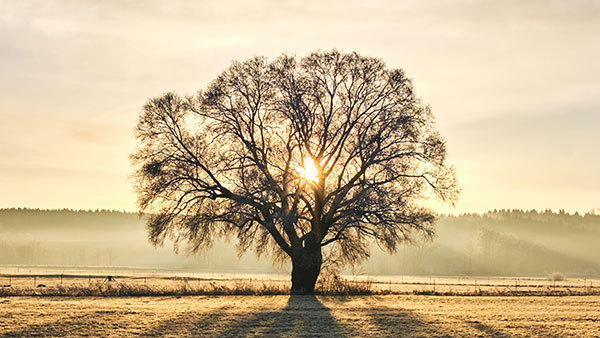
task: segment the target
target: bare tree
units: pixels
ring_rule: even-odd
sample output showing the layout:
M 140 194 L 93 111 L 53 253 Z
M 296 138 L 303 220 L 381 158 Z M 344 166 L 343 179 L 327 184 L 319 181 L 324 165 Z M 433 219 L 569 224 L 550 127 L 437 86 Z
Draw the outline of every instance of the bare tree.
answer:
M 445 142 L 434 128 L 432 112 L 415 97 L 411 82 L 400 69 L 387 69 L 380 59 L 335 51 L 315 52 L 299 60 L 285 54 L 271 62 L 263 57 L 255 57 L 243 62 L 235 62 L 212 82 L 206 90 L 189 97 L 181 97 L 173 93 L 149 100 L 140 115 L 136 131 L 139 146 L 132 158 L 135 168 L 136 187 L 140 211 L 151 214 L 147 225 L 150 241 L 161 246 L 168 235 L 177 243 L 187 242 L 189 251 L 195 252 L 210 245 L 216 236 L 236 234 L 241 252 L 253 246 L 259 255 L 269 250 L 276 259 L 292 259 L 292 293 L 313 293 L 325 251 L 345 263 L 355 263 L 369 256 L 369 245 L 374 241 L 392 253 L 402 241 L 411 241 L 415 233 L 432 236 L 435 213 L 417 202 L 434 195 L 452 204 L 458 194 L 453 169 L 445 164 Z

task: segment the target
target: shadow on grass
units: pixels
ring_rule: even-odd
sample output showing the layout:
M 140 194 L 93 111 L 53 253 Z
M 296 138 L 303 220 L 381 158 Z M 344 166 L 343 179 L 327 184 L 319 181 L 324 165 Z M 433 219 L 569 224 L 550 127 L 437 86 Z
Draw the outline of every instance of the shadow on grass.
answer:
M 314 296 L 308 296 L 292 295 L 288 300 L 286 307 L 278 311 L 263 312 L 252 314 L 248 316 L 240 318 L 234 318 L 226 330 L 220 332 L 214 337 L 243 337 L 247 336 L 270 337 L 346 337 L 344 330 L 334 319 L 330 313 L 330 310 L 326 307 Z
M 373 306 L 365 311 L 373 326 L 369 333 L 381 337 L 463 337 L 467 336 L 478 337 L 511 338 L 511 336 L 477 321 L 453 321 L 447 317 L 437 320 L 433 317 L 425 316 L 419 314 L 411 310 L 398 307 L 383 307 Z
M 459 337 L 449 330 L 444 330 L 444 328 L 438 327 L 432 322 L 427 321 L 417 314 L 409 310 L 400 308 L 394 308 L 373 306 L 370 308 L 365 309 L 366 316 L 370 318 L 369 322 L 371 323 L 370 334 L 382 337 Z
M 261 307 L 252 306 L 247 308 L 243 306 L 237 307 L 229 305 L 215 308 L 210 311 L 187 311 L 179 309 L 179 313 L 159 321 L 153 320 L 154 314 L 147 318 L 145 312 L 127 311 L 123 309 L 87 311 L 83 314 L 62 316 L 42 323 L 31 324 L 2 333 L 0 337 L 47 336 L 110 336 L 175 337 L 341 337 L 347 337 L 344 331 L 331 316 L 330 311 L 314 296 L 291 296 L 283 309 L 261 311 Z M 274 300 L 269 296 L 259 300 L 267 302 Z M 266 304 L 268 309 L 271 304 Z
M 142 337 L 161 337 L 165 336 L 176 337 L 189 337 L 212 336 L 219 328 L 223 323 L 227 321 L 229 316 L 230 306 L 225 306 L 217 308 L 210 312 L 206 312 L 186 311 L 172 318 L 166 319 L 161 321 L 141 334 Z
M 98 311 L 94 313 L 88 313 L 80 315 L 62 317 L 58 320 L 46 321 L 42 323 L 30 325 L 24 328 L 11 331 L 0 334 L 0 338 L 9 337 L 52 337 L 75 336 L 100 336 L 104 333 L 108 332 L 112 329 L 111 324 L 111 318 L 122 315 L 115 311 Z
M 471 326 L 481 332 L 485 337 L 502 338 L 511 338 L 512 336 L 505 334 L 498 330 L 494 329 L 491 327 L 483 324 L 477 321 L 467 321 Z
M 153 312 L 146 312 L 138 308 L 131 311 L 122 308 L 113 310 L 98 310 L 74 316 L 66 316 L 52 322 L 40 323 L 1 334 L 0 337 L 43 336 L 130 336 L 134 335 L 150 337 L 321 337 L 456 337 L 472 336 L 507 338 L 512 337 L 496 328 L 484 324 L 478 321 L 464 321 L 445 316 L 424 315 L 409 309 L 403 308 L 401 303 L 380 303 L 378 297 L 352 297 L 348 298 L 326 297 L 324 301 L 335 310 L 336 318 L 331 314 L 330 309 L 322 304 L 320 300 L 313 296 L 290 296 L 284 308 L 280 298 L 266 297 L 251 297 L 259 302 L 247 307 L 242 303 L 235 305 L 217 306 L 208 311 L 202 311 L 179 308 L 175 313 L 161 312 L 162 318 L 156 318 Z M 544 336 L 537 332 L 529 332 L 533 336 Z M 218 302 L 221 297 L 215 297 L 214 301 Z
M 322 304 L 315 296 L 296 296 L 291 296 L 283 309 L 262 311 L 260 307 L 252 306 L 248 308 L 229 306 L 220 307 L 207 312 L 189 311 L 161 321 L 146 330 L 139 336 L 148 337 L 254 337 L 347 337 L 346 332 L 333 318 L 329 309 Z M 266 302 L 273 301 L 271 297 L 257 298 Z

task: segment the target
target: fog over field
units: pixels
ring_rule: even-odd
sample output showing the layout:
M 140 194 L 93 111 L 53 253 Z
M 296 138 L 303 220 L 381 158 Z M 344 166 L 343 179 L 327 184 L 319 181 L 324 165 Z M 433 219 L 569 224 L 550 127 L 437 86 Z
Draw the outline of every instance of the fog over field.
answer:
M 600 216 L 590 213 L 584 215 L 547 211 L 501 210 L 480 214 L 469 214 L 458 216 L 442 216 L 437 223 L 437 235 L 433 241 L 422 240 L 416 243 L 404 245 L 393 255 L 374 247 L 368 260 L 359 266 L 343 272 L 352 275 L 515 276 L 547 276 L 554 272 L 562 272 L 566 277 L 597 278 L 600 274 L 600 250 L 596 244 L 600 231 Z M 148 241 L 143 218 L 134 213 L 111 211 L 38 210 L 33 209 L 0 209 L 0 265 L 71 267 L 106 267 L 151 268 L 176 271 L 230 273 L 288 273 L 291 267 L 286 264 L 273 265 L 269 259 L 258 258 L 250 251 L 238 258 L 235 239 L 215 238 L 213 247 L 196 255 L 187 255 L 185 246 L 179 247 L 179 254 L 174 254 L 172 242 L 165 243 L 164 247 L 155 248 Z

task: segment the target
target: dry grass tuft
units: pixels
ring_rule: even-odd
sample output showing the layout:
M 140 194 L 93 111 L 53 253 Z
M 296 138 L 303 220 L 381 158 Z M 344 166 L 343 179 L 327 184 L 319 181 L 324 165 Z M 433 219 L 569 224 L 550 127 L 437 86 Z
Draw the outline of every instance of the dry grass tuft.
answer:
M 518 290 L 507 288 L 502 289 L 488 290 L 483 290 L 479 289 L 475 291 L 446 291 L 424 290 L 413 290 L 412 292 L 403 294 L 425 295 L 442 296 L 518 296 L 524 297 L 531 296 L 596 296 L 600 295 L 600 290 L 594 289 L 575 290 L 569 289 L 552 289 L 552 288 L 541 290 Z
M 104 281 L 63 285 L 62 284 L 40 287 L 10 286 L 0 287 L 0 296 L 40 296 L 103 297 L 136 296 L 177 296 L 200 295 L 288 295 L 290 291 L 290 283 L 261 283 L 246 281 L 231 281 L 227 283 L 210 282 L 206 283 L 194 283 L 183 280 L 151 285 L 132 282 Z M 356 282 L 334 275 L 328 275 L 320 278 L 315 289 L 315 293 L 321 295 L 363 295 L 382 294 L 383 292 L 375 290 L 371 280 Z
M 272 280 L 259 282 L 255 280 L 236 280 L 216 281 L 183 278 L 166 280 L 160 279 L 146 283 L 146 278 L 140 278 L 127 281 L 90 280 L 86 283 L 53 284 L 46 278 L 42 287 L 31 287 L 40 284 L 0 285 L 0 297 L 11 296 L 36 296 L 103 297 L 176 296 L 211 295 L 288 295 L 290 291 L 290 283 Z M 328 273 L 321 276 L 316 285 L 315 293 L 319 295 L 345 296 L 360 295 L 384 295 L 388 294 L 403 295 L 464 296 L 579 296 L 600 295 L 600 288 L 590 286 L 580 287 L 576 285 L 560 286 L 555 285 L 520 287 L 501 286 L 482 288 L 476 284 L 474 288 L 453 290 L 436 290 L 435 285 L 424 284 L 418 289 L 393 290 L 391 282 L 388 289 L 381 288 L 374 279 L 358 280 L 351 280 L 332 273 Z
M 65 296 L 80 297 L 95 296 L 99 297 L 122 296 L 177 296 L 200 295 L 282 295 L 290 293 L 288 289 L 278 285 L 264 283 L 259 285 L 241 282 L 235 282 L 230 286 L 213 283 L 205 285 L 192 285 L 186 282 L 178 283 L 174 283 L 170 285 L 152 286 L 129 283 L 112 282 L 97 282 L 86 284 L 74 284 L 66 286 L 61 285 L 39 288 L 13 287 L 6 287 L 0 288 L 0 296 Z
M 373 288 L 373 281 L 369 279 L 365 281 L 356 282 L 343 278 L 336 274 L 329 274 L 321 277 L 318 281 L 315 289 L 315 293 L 321 295 L 365 295 L 382 294 L 382 292 Z

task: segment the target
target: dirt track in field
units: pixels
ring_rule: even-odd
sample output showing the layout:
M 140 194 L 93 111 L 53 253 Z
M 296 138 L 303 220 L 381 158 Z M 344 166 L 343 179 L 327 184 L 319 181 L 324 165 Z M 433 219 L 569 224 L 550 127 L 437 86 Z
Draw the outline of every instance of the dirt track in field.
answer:
M 45 336 L 85 336 L 204 337 L 437 337 L 600 337 L 600 296 L 570 297 L 466 297 L 398 296 L 315 297 L 299 296 L 228 296 L 208 297 L 85 298 L 46 298 L 16 297 L 0 298 L 0 337 Z

